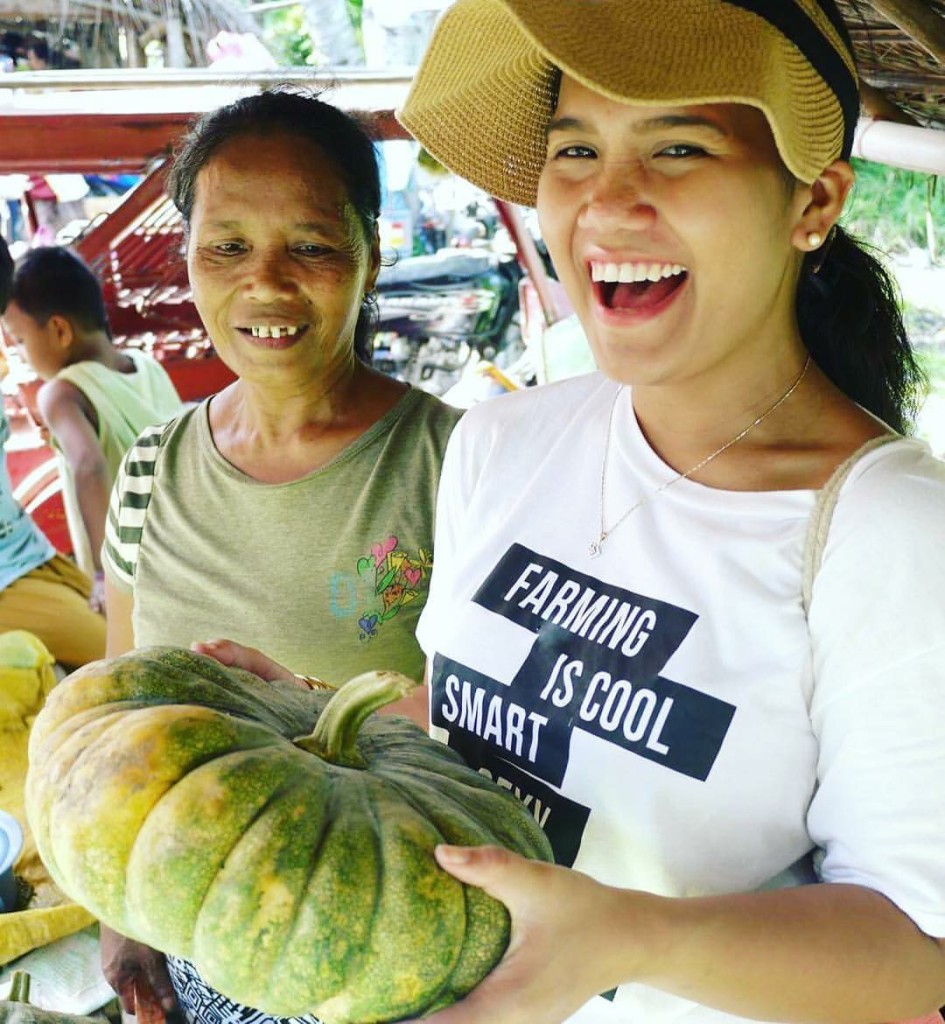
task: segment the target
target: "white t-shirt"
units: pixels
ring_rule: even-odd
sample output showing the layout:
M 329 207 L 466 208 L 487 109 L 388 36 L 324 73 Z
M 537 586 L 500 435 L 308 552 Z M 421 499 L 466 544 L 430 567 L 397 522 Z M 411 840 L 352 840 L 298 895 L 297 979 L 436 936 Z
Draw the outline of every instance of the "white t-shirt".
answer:
M 802 558 L 815 491 L 727 492 L 682 479 L 643 503 L 609 536 L 598 559 L 588 549 L 598 533 L 601 468 L 608 418 L 614 410 L 605 499 L 608 527 L 635 502 L 677 475 L 647 445 L 634 416 L 628 388 L 614 405 L 615 383 L 594 374 L 495 399 L 468 412 L 452 436 L 442 472 L 436 528 L 437 564 L 418 636 L 430 663 L 432 732 L 530 805 L 552 841 L 557 859 L 609 884 L 673 896 L 717 894 L 814 881 L 815 877 L 878 888 L 930 934 L 945 937 L 945 484 L 945 467 L 919 441 L 897 440 L 863 457 L 846 481 L 835 510 L 808 616 L 802 609 Z M 731 1017 L 641 985 L 628 985 L 590 1002 L 572 1019 L 582 1024 L 732 1021 Z

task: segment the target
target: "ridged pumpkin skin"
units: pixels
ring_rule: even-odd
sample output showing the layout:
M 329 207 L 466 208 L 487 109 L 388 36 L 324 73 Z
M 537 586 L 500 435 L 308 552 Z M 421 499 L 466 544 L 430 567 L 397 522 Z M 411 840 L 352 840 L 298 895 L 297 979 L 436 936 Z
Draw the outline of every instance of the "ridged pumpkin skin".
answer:
M 361 676 L 334 695 L 266 681 L 182 649 L 154 647 L 87 665 L 56 686 L 32 728 L 26 809 L 43 862 L 60 887 L 114 930 L 193 961 L 209 984 L 238 1001 L 282 1017 L 312 1012 L 328 1024 L 370 1024 L 419 1016 L 461 998 L 491 970 L 508 946 L 509 920 L 505 907 L 476 888 L 464 886 L 437 866 L 431 852 L 439 841 L 465 845 L 500 844 L 532 858 L 552 860 L 546 837 L 519 801 L 465 765 L 457 755 L 406 719 L 342 707 Z M 330 698 L 336 701 L 319 728 L 346 715 L 347 759 L 362 767 L 333 763 L 305 748 Z

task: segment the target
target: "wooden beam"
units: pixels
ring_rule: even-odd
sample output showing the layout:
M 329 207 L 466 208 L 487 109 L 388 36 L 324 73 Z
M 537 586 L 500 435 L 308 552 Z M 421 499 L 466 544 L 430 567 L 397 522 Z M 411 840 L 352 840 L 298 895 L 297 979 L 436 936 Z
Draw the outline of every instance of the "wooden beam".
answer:
M 166 157 L 177 140 L 193 120 L 198 111 L 135 114 L 127 113 L 103 113 L 99 114 L 26 111 L 7 114 L 0 112 L 0 174 L 19 173 L 144 173 L 154 160 Z M 388 109 L 361 111 L 370 135 L 376 140 L 409 139 L 409 135 Z
M 920 126 L 919 122 L 911 115 L 897 106 L 880 90 L 865 81 L 861 81 L 860 88 L 861 107 L 869 117 L 875 120 L 883 120 L 915 126 Z
M 870 0 L 872 6 L 878 12 L 894 23 L 925 49 L 941 64 L 945 64 L 945 19 L 931 9 L 924 0 Z
M 937 101 L 939 97 L 945 95 L 945 70 L 940 74 L 929 74 L 925 75 L 900 71 L 883 72 L 870 69 L 862 72 L 862 79 L 878 89 L 898 91 L 921 94 Z
M 193 113 L 139 114 L 114 115 L 80 114 L 23 113 L 19 114 L 0 114 L 0 136 L 4 140 L 0 152 L 0 173 L 142 173 L 155 158 L 163 157 L 192 120 Z

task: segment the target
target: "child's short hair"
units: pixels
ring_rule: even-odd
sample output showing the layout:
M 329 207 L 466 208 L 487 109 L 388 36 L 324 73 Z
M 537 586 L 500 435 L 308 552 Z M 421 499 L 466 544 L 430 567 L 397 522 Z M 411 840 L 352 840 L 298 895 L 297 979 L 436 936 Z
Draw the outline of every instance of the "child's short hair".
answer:
M 64 316 L 84 331 L 103 330 L 111 337 L 111 333 L 101 284 L 95 274 L 81 258 L 69 249 L 61 246 L 49 246 L 30 249 L 17 261 L 8 299 L 16 303 L 21 310 L 42 325 L 46 324 L 53 315 Z

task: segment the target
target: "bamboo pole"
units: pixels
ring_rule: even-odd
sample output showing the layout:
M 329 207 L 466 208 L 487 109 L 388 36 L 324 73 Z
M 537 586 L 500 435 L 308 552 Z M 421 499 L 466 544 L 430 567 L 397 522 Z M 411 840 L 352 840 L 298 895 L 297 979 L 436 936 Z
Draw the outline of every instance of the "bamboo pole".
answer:
M 931 129 L 884 121 L 860 119 L 855 136 L 853 155 L 868 160 L 890 166 L 922 173 L 940 175 L 945 174 L 945 131 Z
M 870 0 L 871 4 L 877 11 L 895 24 L 926 50 L 940 63 L 945 64 L 945 19 L 929 8 L 924 0 Z

